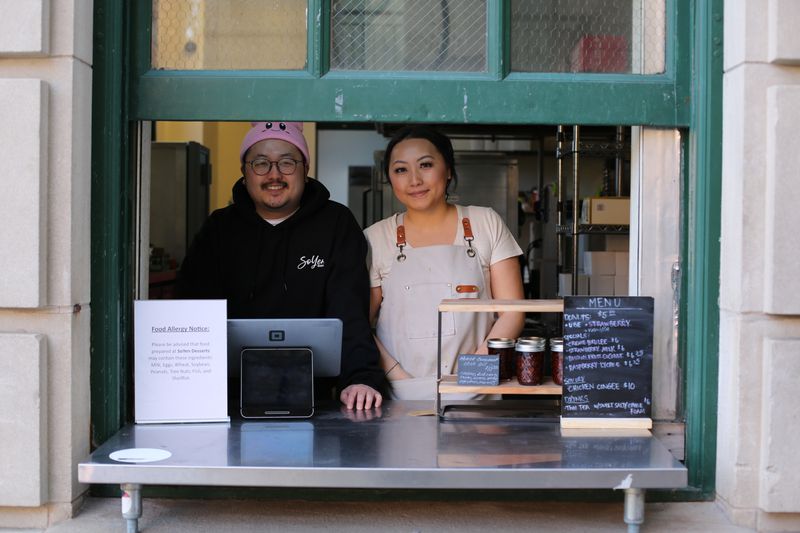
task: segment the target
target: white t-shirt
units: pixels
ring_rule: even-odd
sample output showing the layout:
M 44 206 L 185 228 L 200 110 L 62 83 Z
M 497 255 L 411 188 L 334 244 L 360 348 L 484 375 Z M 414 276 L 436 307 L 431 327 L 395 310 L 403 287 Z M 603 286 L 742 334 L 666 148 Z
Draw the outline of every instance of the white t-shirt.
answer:
M 499 215 L 491 208 L 479 206 L 468 206 L 467 213 L 472 229 L 474 238 L 472 245 L 476 250 L 483 270 L 484 280 L 488 288 L 490 282 L 489 271 L 490 266 L 507 258 L 521 255 L 522 251 Z M 389 276 L 393 262 L 399 252 L 396 244 L 398 215 L 395 214 L 368 227 L 364 232 L 369 243 L 370 251 L 368 258 L 371 288 L 382 286 L 382 280 Z M 464 216 L 462 207 L 456 204 L 458 221 L 456 237 L 453 244 L 467 247 L 461 222 Z M 407 248 L 414 248 L 408 244 Z

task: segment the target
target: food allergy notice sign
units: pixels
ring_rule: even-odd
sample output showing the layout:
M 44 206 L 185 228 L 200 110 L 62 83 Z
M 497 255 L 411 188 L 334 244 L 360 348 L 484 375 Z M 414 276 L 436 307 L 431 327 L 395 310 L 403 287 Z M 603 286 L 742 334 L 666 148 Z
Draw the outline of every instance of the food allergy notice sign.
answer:
M 197 422 L 227 421 L 227 313 L 225 300 L 150 300 L 134 302 L 135 388 L 135 423 Z
M 563 372 L 562 427 L 651 427 L 653 332 L 653 299 L 649 297 L 591 297 L 566 297 L 564 303 L 564 355 Z

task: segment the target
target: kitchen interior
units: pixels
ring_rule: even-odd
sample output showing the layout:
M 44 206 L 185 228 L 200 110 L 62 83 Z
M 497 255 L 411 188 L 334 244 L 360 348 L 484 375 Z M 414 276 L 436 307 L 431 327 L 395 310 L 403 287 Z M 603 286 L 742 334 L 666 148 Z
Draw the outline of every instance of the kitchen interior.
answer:
M 457 204 L 491 206 L 505 221 L 524 253 L 521 262 L 526 299 L 549 299 L 569 295 L 647 295 L 656 297 L 654 378 L 655 418 L 674 420 L 680 409 L 676 314 L 679 308 L 675 271 L 679 254 L 681 141 L 679 131 L 637 127 L 552 125 L 463 125 L 434 125 L 451 138 L 455 149 L 459 182 L 450 199 Z M 232 184 L 241 176 L 238 160 L 239 143 L 250 125 L 245 122 L 142 122 L 142 137 L 151 150 L 142 157 L 141 231 L 142 239 L 141 298 L 172 298 L 175 276 L 188 246 L 207 213 L 229 204 Z M 310 173 L 329 189 L 332 199 L 348 206 L 362 228 L 401 209 L 379 167 L 388 138 L 403 124 L 305 123 L 304 129 L 312 156 Z M 561 334 L 560 314 L 527 314 L 524 334 L 552 338 Z
M 602 127 L 579 127 L 578 184 L 580 201 L 575 202 L 574 127 L 499 125 L 437 125 L 454 142 L 458 183 L 450 198 L 455 204 L 491 206 L 505 221 L 524 252 L 521 264 L 526 299 L 549 299 L 569 295 L 628 295 L 629 291 L 630 151 L 630 128 Z M 198 231 L 207 213 L 230 202 L 230 188 L 239 175 L 237 150 L 240 135 L 221 131 L 218 124 L 157 123 L 153 131 L 155 139 L 151 145 L 149 298 L 169 298 L 173 296 L 175 275 L 193 235 Z M 362 227 L 402 210 L 380 168 L 384 147 L 401 124 L 356 124 L 318 123 L 305 127 L 316 159 L 310 174 L 324 183 L 333 199 L 348 206 Z M 548 337 L 558 336 L 560 317 L 554 315 L 528 316 L 525 334 Z M 577 210 L 579 234 L 573 251 L 572 222 Z
M 449 198 L 456 204 L 491 206 L 506 222 L 525 254 L 521 263 L 526 298 L 554 298 L 570 294 L 629 295 L 630 153 L 630 127 L 579 127 L 580 154 L 575 158 L 573 143 L 574 127 L 498 125 L 437 125 L 453 141 L 459 182 Z M 230 187 L 240 175 L 237 153 L 239 136 L 232 133 L 208 135 L 210 123 L 158 123 L 152 129 L 150 185 L 150 298 L 171 298 L 173 279 L 192 237 L 202 224 L 206 214 L 230 202 Z M 305 128 L 315 156 L 310 175 L 320 180 L 331 191 L 331 198 L 349 207 L 362 228 L 401 210 L 379 165 L 388 139 L 402 124 L 339 124 L 317 123 Z M 579 202 L 575 202 L 575 162 L 576 158 Z M 579 229 L 574 233 L 572 222 L 577 213 Z M 573 251 L 573 233 L 579 234 Z M 573 288 L 573 271 L 578 273 Z

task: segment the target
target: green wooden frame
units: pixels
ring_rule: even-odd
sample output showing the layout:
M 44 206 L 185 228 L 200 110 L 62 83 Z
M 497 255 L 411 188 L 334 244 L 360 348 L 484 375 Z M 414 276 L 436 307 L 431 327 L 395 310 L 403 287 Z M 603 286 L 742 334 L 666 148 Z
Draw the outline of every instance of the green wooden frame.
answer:
M 326 122 L 438 122 L 482 124 L 538 124 L 645 125 L 684 129 L 686 159 L 684 211 L 681 355 L 685 372 L 687 447 L 690 489 L 660 493 L 659 499 L 706 499 L 714 496 L 718 331 L 719 223 L 721 168 L 721 79 L 722 0 L 666 0 L 668 35 L 665 73 L 657 75 L 582 74 L 530 74 L 509 71 L 509 0 L 488 0 L 487 72 L 479 74 L 330 72 L 328 64 L 330 1 L 308 0 L 308 56 L 306 68 L 298 71 L 157 71 L 149 68 L 151 3 L 95 0 L 95 26 L 92 191 L 92 442 L 101 444 L 129 419 L 130 374 L 129 355 L 133 272 L 133 192 L 129 132 L 135 120 L 245 120 L 268 117 Z
M 94 63 L 92 104 L 91 237 L 91 401 L 92 445 L 97 446 L 118 430 L 127 418 L 130 407 L 127 400 L 131 372 L 129 363 L 133 285 L 133 212 L 129 148 L 126 96 L 126 67 L 125 56 L 127 32 L 125 26 L 126 14 L 124 1 L 101 1 L 94 4 Z
M 657 75 L 548 73 L 510 72 L 509 50 L 510 0 L 487 0 L 487 73 L 328 71 L 330 3 L 324 0 L 309 0 L 307 42 L 310 49 L 305 70 L 257 71 L 192 71 L 154 70 L 150 69 L 151 2 L 137 2 L 133 8 L 132 72 L 129 103 L 132 118 L 146 120 L 247 120 L 268 116 L 324 122 L 446 122 L 528 124 L 643 125 L 673 127 L 689 127 L 691 110 L 690 55 L 676 52 L 679 43 L 689 42 L 691 13 L 688 0 L 666 0 L 668 41 L 666 46 L 665 73 Z

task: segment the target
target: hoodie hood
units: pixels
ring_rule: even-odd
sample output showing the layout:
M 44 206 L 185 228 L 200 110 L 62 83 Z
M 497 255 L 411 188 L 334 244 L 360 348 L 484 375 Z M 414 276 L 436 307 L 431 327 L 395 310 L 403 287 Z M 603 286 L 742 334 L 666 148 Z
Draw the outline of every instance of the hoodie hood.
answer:
M 299 209 L 289 218 L 278 226 L 287 227 L 293 226 L 312 216 L 324 207 L 330 196 L 328 189 L 314 178 L 307 178 Z M 242 176 L 234 185 L 232 189 L 233 203 L 236 209 L 245 219 L 254 223 L 262 224 L 266 223 L 256 212 L 254 203 L 247 190 Z

